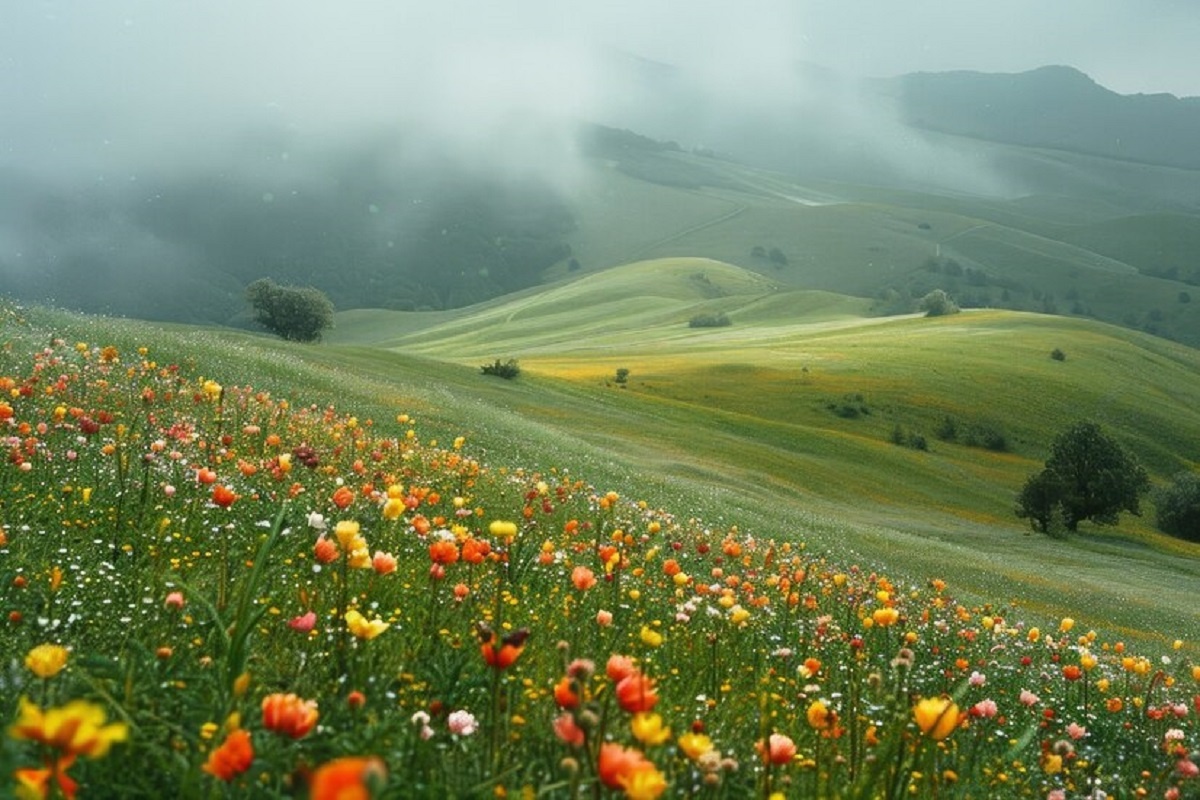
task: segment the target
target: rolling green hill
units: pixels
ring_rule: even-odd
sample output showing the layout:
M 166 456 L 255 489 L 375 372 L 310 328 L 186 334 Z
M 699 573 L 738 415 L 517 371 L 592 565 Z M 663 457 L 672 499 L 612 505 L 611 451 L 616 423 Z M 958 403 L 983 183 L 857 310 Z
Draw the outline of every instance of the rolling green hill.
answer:
M 1152 336 L 1082 319 L 996 310 L 977 310 L 942 318 L 866 316 L 868 302 L 820 292 L 782 291 L 755 273 L 707 259 L 671 259 L 631 264 L 442 318 L 375 312 L 350 312 L 318 359 L 364 347 L 338 359 L 343 365 L 374 360 L 380 346 L 403 358 L 431 358 L 430 384 L 451 380 L 456 398 L 486 396 L 489 421 L 499 415 L 533 425 L 554 442 L 555 463 L 578 456 L 617 479 L 647 482 L 728 523 L 794 527 L 819 546 L 934 573 L 952 567 L 957 581 L 1049 610 L 1063 593 L 1105 593 L 1124 610 L 1112 612 L 1119 627 L 1145 623 L 1149 609 L 1174 608 L 1195 627 L 1187 586 L 1200 574 L 1200 548 L 1159 535 L 1147 518 L 1125 517 L 1118 531 L 1093 527 L 1065 544 L 1030 534 L 1013 514 L 1014 498 L 1025 478 L 1040 467 L 1055 433 L 1084 416 L 1097 420 L 1137 454 L 1159 482 L 1194 464 L 1200 445 L 1200 353 Z M 519 358 L 523 375 L 511 382 L 480 376 L 478 364 L 509 356 Z M 725 328 L 689 328 L 691 315 L 712 309 L 726 312 L 733 323 Z M 892 443 L 896 430 L 925 437 L 927 451 Z M 948 418 L 957 429 L 953 442 L 937 438 Z M 630 370 L 624 387 L 614 382 L 617 368 Z M 1067 354 L 1063 362 L 1049 357 L 1055 347 Z

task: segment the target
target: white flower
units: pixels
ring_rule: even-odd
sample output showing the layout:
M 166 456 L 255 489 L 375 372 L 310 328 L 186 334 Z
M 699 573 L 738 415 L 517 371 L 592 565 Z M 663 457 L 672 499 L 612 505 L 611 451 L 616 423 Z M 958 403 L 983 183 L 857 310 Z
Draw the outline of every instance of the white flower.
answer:
M 307 515 L 307 523 L 309 527 L 319 531 L 324 531 L 327 527 L 327 522 L 324 516 L 321 513 L 313 511 Z
M 464 736 L 468 736 L 474 733 L 478 728 L 478 723 L 474 715 L 465 710 L 457 710 L 450 713 L 447 719 L 447 725 L 450 732 L 457 735 Z

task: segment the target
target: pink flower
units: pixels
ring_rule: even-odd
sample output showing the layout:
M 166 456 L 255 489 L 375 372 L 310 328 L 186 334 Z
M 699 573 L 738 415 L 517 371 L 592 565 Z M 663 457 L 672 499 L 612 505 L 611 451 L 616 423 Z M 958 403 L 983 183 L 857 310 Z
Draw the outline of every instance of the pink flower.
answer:
M 612 624 L 613 620 L 612 612 L 602 609 L 596 613 L 596 620 L 597 624 L 603 627 L 606 627 Z
M 183 608 L 185 601 L 183 593 L 178 591 L 172 591 L 166 597 L 164 603 L 166 607 L 177 610 Z
M 989 719 L 995 717 L 998 712 L 998 707 L 994 700 L 990 699 L 985 699 L 972 706 L 969 712 L 971 716 Z
M 308 633 L 314 628 L 316 620 L 316 615 L 314 611 L 310 610 L 305 614 L 295 617 L 288 622 L 289 626 L 294 630 L 303 633 Z
M 1075 722 L 1071 722 L 1067 727 L 1067 732 L 1071 739 L 1076 740 L 1082 739 L 1087 733 L 1086 727 L 1082 726 Z
M 1026 689 L 1023 689 L 1019 696 L 1019 701 L 1027 707 L 1031 707 L 1039 702 L 1040 699 L 1037 695 Z
M 969 678 L 969 684 L 974 687 L 979 687 L 985 685 L 987 680 L 986 675 L 983 674 L 977 671 L 973 671 Z
M 478 728 L 478 723 L 475 717 L 469 712 L 465 710 L 457 710 L 450 713 L 447 719 L 447 727 L 452 734 L 463 736 L 468 736 L 474 733 Z
M 579 726 L 570 712 L 565 712 L 555 719 L 553 723 L 553 729 L 556 736 L 565 743 L 574 747 L 581 747 L 585 742 L 585 733 Z
M 1194 762 L 1187 758 L 1181 758 L 1176 765 L 1176 773 L 1183 778 L 1194 778 L 1200 775 L 1200 767 Z

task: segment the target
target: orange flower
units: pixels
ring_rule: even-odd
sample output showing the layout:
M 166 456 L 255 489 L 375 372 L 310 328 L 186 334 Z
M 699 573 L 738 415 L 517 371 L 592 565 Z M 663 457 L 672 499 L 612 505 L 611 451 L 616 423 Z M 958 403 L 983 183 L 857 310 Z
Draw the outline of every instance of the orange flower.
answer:
M 814 700 L 809 706 L 807 710 L 806 716 L 809 723 L 812 728 L 823 731 L 831 729 L 835 726 L 837 718 L 836 712 L 831 710 L 820 700 Z
M 343 484 L 333 494 L 331 499 L 335 506 L 340 509 L 346 509 L 355 500 L 355 492 Z
M 220 484 L 214 486 L 211 498 L 213 503 L 224 508 L 229 508 L 238 498 L 234 491 L 227 486 Z
M 1082 670 L 1079 665 L 1071 664 L 1063 667 L 1062 671 L 1064 678 L 1070 681 L 1074 681 L 1079 680 L 1082 676 Z
M 274 693 L 265 697 L 262 702 L 263 723 L 265 728 L 288 736 L 294 739 L 301 739 L 310 732 L 316 724 L 319 716 L 316 700 L 304 700 L 292 693 Z
M 44 798 L 51 796 L 50 779 L 54 779 L 61 794 L 69 800 L 74 800 L 78 787 L 78 783 L 66 774 L 66 770 L 74 763 L 75 755 L 59 758 L 53 765 L 40 768 L 17 769 L 14 773 L 18 789 L 18 796 Z
M 635 671 L 621 680 L 616 687 L 616 694 L 619 705 L 626 711 L 630 713 L 650 712 L 659 700 L 655 687 L 653 679 L 639 671 Z
M 572 709 L 578 707 L 581 699 L 575 689 L 575 681 L 569 676 L 564 676 L 555 686 L 553 692 L 555 700 L 559 707 L 566 709 Z
M 576 567 L 572 570 L 571 577 L 572 582 L 576 589 L 581 591 L 585 591 L 596 585 L 597 581 L 594 573 L 590 568 L 581 565 Z
M 459 552 L 458 548 L 454 542 L 444 539 L 440 539 L 429 545 L 429 554 L 432 561 L 437 564 L 448 565 L 453 564 L 459 560 Z
M 485 560 L 490 552 L 490 543 L 485 540 L 480 540 L 472 538 L 463 542 L 462 547 L 462 559 L 469 564 L 478 564 Z
M 606 664 L 606 673 L 609 678 L 615 682 L 619 682 L 636 671 L 633 661 L 630 657 L 621 655 L 611 655 Z
M 376 756 L 346 757 L 336 759 L 321 766 L 313 773 L 310 785 L 310 800 L 368 800 L 372 795 L 374 789 L 382 787 L 387 778 L 387 771 L 384 762 Z
M 374 554 L 372 560 L 372 566 L 375 572 L 380 575 L 385 575 L 390 574 L 396 570 L 397 566 L 397 561 L 394 555 L 378 550 Z
M 254 758 L 254 751 L 249 732 L 243 729 L 236 729 L 229 733 L 221 745 L 212 751 L 203 767 L 204 771 L 220 780 L 228 782 L 249 768 Z
M 520 655 L 530 634 L 528 629 L 522 628 L 507 635 L 500 639 L 498 645 L 496 635 L 486 623 L 481 622 L 476 625 L 480 643 L 481 653 L 487 665 L 497 670 L 503 670 L 509 668 L 517 659 Z
M 322 535 L 317 541 L 314 546 L 314 556 L 317 561 L 322 564 L 329 564 L 336 560 L 339 556 L 339 551 L 335 542 Z
M 769 736 L 765 743 L 760 740 L 756 745 L 765 763 L 780 765 L 789 764 L 796 755 L 796 747 L 794 741 L 786 735 L 775 733 Z
M 556 736 L 565 743 L 573 747 L 581 747 L 585 742 L 586 738 L 584 730 L 580 727 L 571 713 L 566 712 L 554 719 L 553 729 Z
M 633 774 L 639 771 L 654 770 L 654 765 L 639 750 L 628 748 L 614 742 L 607 742 L 601 745 L 597 769 L 602 783 L 609 788 L 620 789 L 630 780 Z

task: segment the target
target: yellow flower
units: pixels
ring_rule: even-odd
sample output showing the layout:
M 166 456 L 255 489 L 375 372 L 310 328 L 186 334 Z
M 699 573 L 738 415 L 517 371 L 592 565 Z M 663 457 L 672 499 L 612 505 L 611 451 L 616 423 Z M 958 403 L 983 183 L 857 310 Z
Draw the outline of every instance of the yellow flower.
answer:
M 1045 773 L 1053 775 L 1061 772 L 1063 767 L 1063 759 L 1061 755 L 1051 753 L 1047 753 L 1043 758 L 1042 766 Z
M 389 497 L 383 505 L 382 516 L 388 520 L 396 520 L 403 514 L 406 508 L 403 498 L 393 497 Z
M 69 756 L 83 755 L 92 758 L 100 758 L 107 754 L 112 744 L 128 739 L 128 726 L 123 723 L 107 724 L 104 708 L 84 700 L 74 700 L 61 707 L 43 710 L 23 696 L 20 700 L 19 718 L 9 729 L 9 734 L 14 738 L 35 741 Z
M 344 618 L 352 634 L 360 639 L 371 640 L 386 630 L 391 625 L 379 618 L 368 620 L 356 610 L 352 609 L 345 613 Z
M 36 646 L 29 651 L 25 659 L 25 664 L 28 669 L 40 678 L 47 679 L 51 678 L 58 674 L 66 664 L 68 657 L 68 650 L 62 646 L 47 643 Z
M 212 380 L 209 380 L 204 382 L 202 389 L 209 400 L 214 401 L 220 399 L 224 388 L 218 383 Z
M 625 797 L 629 800 L 655 800 L 663 794 L 667 788 L 667 783 L 661 772 L 653 768 L 648 769 L 636 769 L 620 779 L 621 784 L 625 791 Z
M 671 734 L 670 727 L 664 726 L 662 718 L 658 713 L 641 712 L 634 715 L 630 722 L 632 734 L 645 746 L 654 746 L 662 744 L 670 738 Z
M 889 607 L 883 607 L 875 610 L 872 615 L 873 623 L 882 627 L 887 627 L 896 623 L 899 618 L 899 613 L 895 608 Z
M 948 698 L 926 698 L 921 700 L 914 706 L 913 713 L 915 721 L 922 732 L 937 742 L 946 738 L 953 732 L 958 723 L 959 709 L 957 705 Z
M 729 616 L 730 622 L 736 625 L 740 625 L 744 623 L 749 619 L 751 615 L 749 611 L 739 604 L 736 604 L 731 607 Z
M 682 751 L 693 761 L 697 760 L 714 749 L 712 740 L 706 735 L 694 732 L 688 732 L 678 738 L 677 743 Z
M 335 528 L 335 533 L 341 547 L 344 550 L 352 552 L 355 548 L 357 541 L 361 539 L 360 535 L 360 526 L 358 522 L 351 520 L 343 520 L 338 522 Z
M 1059 630 L 1064 633 L 1069 632 L 1074 626 L 1075 622 L 1073 618 L 1065 617 L 1060 622 Z
M 820 700 L 814 700 L 809 706 L 806 713 L 807 720 L 811 727 L 817 730 L 826 730 L 832 727 L 836 720 L 836 715 L 828 709 L 826 705 Z
M 489 526 L 489 532 L 493 536 L 503 540 L 507 543 L 511 543 L 516 536 L 518 531 L 517 526 L 514 522 L 497 520 L 491 522 Z
M 646 625 L 641 628 L 640 637 L 642 642 L 650 647 L 659 647 L 663 642 L 664 636 Z

